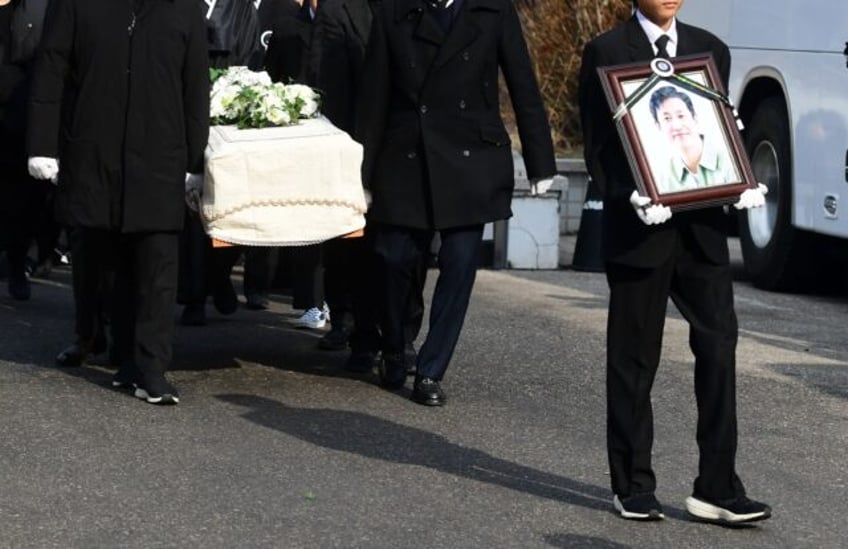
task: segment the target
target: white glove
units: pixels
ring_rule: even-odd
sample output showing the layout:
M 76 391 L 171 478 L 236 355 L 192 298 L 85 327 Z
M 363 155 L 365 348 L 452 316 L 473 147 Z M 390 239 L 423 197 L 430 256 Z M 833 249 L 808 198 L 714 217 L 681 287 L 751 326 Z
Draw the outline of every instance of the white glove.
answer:
M 552 185 L 554 181 L 553 177 L 549 178 L 535 179 L 530 181 L 530 194 L 533 196 L 540 195 L 545 193 L 549 190 Z
M 658 204 L 652 204 L 650 198 L 638 194 L 638 191 L 634 190 L 630 197 L 630 202 L 637 214 L 640 220 L 647 225 L 652 225 L 664 223 L 672 217 L 672 213 L 669 207 Z
M 191 211 L 198 212 L 202 192 L 203 178 L 203 174 L 197 174 L 187 173 L 185 181 L 185 204 Z
M 27 165 L 29 175 L 35 179 L 44 180 L 48 180 L 55 185 L 58 181 L 59 163 L 57 159 L 49 157 L 29 157 Z
M 747 189 L 740 195 L 738 201 L 732 205 L 738 210 L 762 207 L 765 203 L 765 196 L 768 192 L 768 188 L 759 182 L 757 188 L 753 189 L 751 188 Z

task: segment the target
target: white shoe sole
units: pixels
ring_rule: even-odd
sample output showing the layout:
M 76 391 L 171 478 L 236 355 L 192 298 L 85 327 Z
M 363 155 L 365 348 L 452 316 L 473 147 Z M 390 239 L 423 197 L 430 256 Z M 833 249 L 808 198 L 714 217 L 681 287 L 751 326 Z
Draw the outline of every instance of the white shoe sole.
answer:
M 728 523 L 738 523 L 751 522 L 768 518 L 768 514 L 764 512 L 760 512 L 744 514 L 736 514 L 728 510 L 690 496 L 686 499 L 685 504 L 687 511 L 694 516 L 709 521 Z
M 151 396 L 143 387 L 135 387 L 134 396 L 147 402 L 153 404 L 179 404 L 179 397 L 169 394 L 162 396 Z
M 627 511 L 624 507 L 617 495 L 614 495 L 613 504 L 616 510 L 622 518 L 634 520 L 655 520 L 664 519 L 665 517 L 663 513 L 659 513 L 658 515 L 653 515 L 646 513 L 638 513 Z

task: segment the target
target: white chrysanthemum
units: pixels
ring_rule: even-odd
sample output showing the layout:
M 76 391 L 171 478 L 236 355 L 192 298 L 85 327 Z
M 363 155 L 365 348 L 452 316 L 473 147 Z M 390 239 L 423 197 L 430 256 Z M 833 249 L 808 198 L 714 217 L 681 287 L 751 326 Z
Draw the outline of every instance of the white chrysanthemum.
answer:
M 294 102 L 297 98 L 307 102 L 311 100 L 315 100 L 316 94 L 309 86 L 298 84 L 292 84 L 285 86 L 286 99 Z

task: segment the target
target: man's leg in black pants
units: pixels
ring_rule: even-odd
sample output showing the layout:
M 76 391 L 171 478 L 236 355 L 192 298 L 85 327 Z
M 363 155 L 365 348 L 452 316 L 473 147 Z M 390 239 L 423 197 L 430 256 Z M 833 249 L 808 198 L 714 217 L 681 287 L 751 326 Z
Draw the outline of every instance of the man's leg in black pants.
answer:
M 429 251 L 424 252 L 414 273 L 414 285 L 409 297 L 407 320 L 404 327 L 405 339 L 404 357 L 409 375 L 416 374 L 417 354 L 414 343 L 420 332 L 423 322 L 425 310 L 424 297 L 424 290 L 429 260 Z
M 442 241 L 438 257 L 439 275 L 436 284 L 429 319 L 429 330 L 418 356 L 416 386 L 421 378 L 428 378 L 437 382 L 442 379 L 454 352 L 464 321 L 471 295 L 479 262 L 479 249 L 482 238 L 483 225 L 467 227 L 440 231 Z
M 330 310 L 331 320 L 331 330 L 319 340 L 319 348 L 327 350 L 345 350 L 348 346 L 348 339 L 353 329 L 354 319 L 352 302 L 354 289 L 353 287 L 355 276 L 351 271 L 359 267 L 358 262 L 363 260 L 361 251 L 363 247 L 362 238 L 336 238 L 323 243 L 322 257 L 324 268 L 324 282 L 326 302 Z
M 670 258 L 665 264 L 655 268 L 639 268 L 611 263 L 607 263 L 606 270 L 610 293 L 607 334 L 607 444 L 612 490 L 620 499 L 655 493 L 656 481 L 651 464 L 651 449 L 653 441 L 653 419 L 650 394 L 659 362 L 671 274 L 674 259 Z
M 324 289 L 323 268 L 321 256 L 321 245 L 291 247 L 291 257 L 293 288 L 292 308 L 305 311 L 295 322 L 298 326 L 310 328 L 323 328 L 327 320 L 324 308 Z
M 106 350 L 107 342 L 104 326 L 102 309 L 105 266 L 113 252 L 110 232 L 104 230 L 76 227 L 68 230 L 72 256 L 72 281 L 75 311 L 75 342 L 57 355 L 56 361 L 59 366 L 72 367 L 80 366 L 89 354 L 99 354 Z
M 130 252 L 129 263 L 135 274 L 133 293 L 134 311 L 134 331 L 133 360 L 140 376 L 140 390 L 135 391 L 137 396 L 155 404 L 174 404 L 179 401 L 175 388 L 165 379 L 165 373 L 171 363 L 174 331 L 174 322 L 178 269 L 178 233 L 142 233 L 124 236 L 124 241 Z
M 245 255 L 243 287 L 247 308 L 251 310 L 265 310 L 268 306 L 268 295 L 271 285 L 271 280 L 277 264 L 276 260 L 278 249 L 271 247 L 245 247 L 244 251 Z
M 186 208 L 184 227 L 179 236 L 179 258 L 178 301 L 185 306 L 180 319 L 181 324 L 188 326 L 200 326 L 206 324 L 205 304 L 207 293 L 207 279 L 208 257 L 211 252 L 211 247 L 208 243 L 209 239 L 204 230 L 198 214 Z
M 733 299 L 732 278 L 729 265 L 716 265 L 708 263 L 694 253 L 686 252 L 678 260 L 671 290 L 672 299 L 690 326 L 690 346 L 695 357 L 695 391 L 698 408 L 697 440 L 700 452 L 699 475 L 694 484 L 694 495 L 710 501 L 723 501 L 732 500 L 745 495 L 745 489 L 735 471 L 737 440 L 735 357 L 738 331 Z
M 409 313 L 410 292 L 415 291 L 416 269 L 432 236 L 432 231 L 382 225 L 369 226 L 373 236 L 376 271 L 377 304 L 379 308 L 380 328 L 382 333 L 381 344 L 383 356 L 381 363 L 381 383 L 388 388 L 400 388 L 405 381 L 406 369 L 404 361 L 405 329 Z

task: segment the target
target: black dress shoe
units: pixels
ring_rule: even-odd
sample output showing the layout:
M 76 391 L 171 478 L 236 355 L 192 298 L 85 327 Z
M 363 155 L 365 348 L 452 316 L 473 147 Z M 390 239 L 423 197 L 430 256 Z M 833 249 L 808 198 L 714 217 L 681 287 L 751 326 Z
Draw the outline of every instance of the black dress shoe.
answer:
M 403 355 L 387 355 L 383 354 L 383 358 L 379 363 L 379 369 L 380 385 L 385 388 L 391 390 L 396 390 L 402 388 L 405 382 L 406 376 L 406 367 L 403 359 Z
M 445 404 L 446 396 L 440 385 L 440 382 L 428 377 L 417 377 L 415 381 L 411 399 L 417 403 L 429 406 L 441 406 Z
M 356 373 L 362 373 L 371 372 L 378 364 L 377 353 L 368 351 L 354 351 L 348 358 L 344 366 L 345 370 Z

